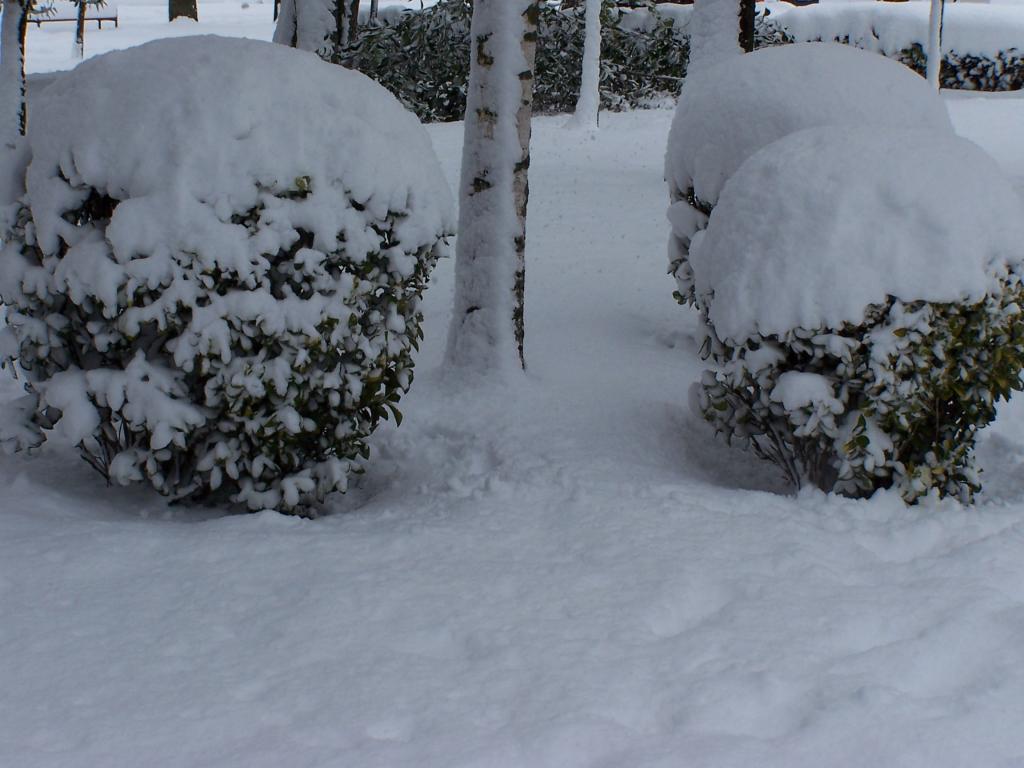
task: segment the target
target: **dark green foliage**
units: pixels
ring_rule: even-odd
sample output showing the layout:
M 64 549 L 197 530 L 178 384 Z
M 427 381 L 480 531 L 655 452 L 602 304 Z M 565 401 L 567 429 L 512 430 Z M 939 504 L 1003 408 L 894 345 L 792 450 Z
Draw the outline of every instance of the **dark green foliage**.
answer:
M 603 7 L 600 87 L 601 109 L 615 111 L 646 106 L 678 95 L 680 83 L 686 72 L 689 45 L 677 36 L 670 20 L 660 18 L 648 32 L 625 30 L 617 22 L 618 11 L 609 2 Z M 540 113 L 565 113 L 573 111 L 579 96 L 584 42 L 584 17 L 582 7 L 577 11 L 562 11 L 546 6 L 541 14 L 536 66 L 535 110 Z
M 331 60 L 362 71 L 384 85 L 425 122 L 458 120 L 463 118 L 469 70 L 469 32 L 472 8 L 468 0 L 442 0 L 430 8 L 408 12 L 395 22 L 362 30 L 357 45 L 331 54 Z M 683 31 L 675 29 L 671 16 L 652 13 L 646 26 L 627 30 L 620 22 L 626 12 L 621 4 L 606 0 L 604 7 L 601 76 L 601 109 L 615 111 L 647 106 L 677 96 L 687 68 L 689 46 Z M 565 113 L 574 110 L 580 85 L 584 36 L 583 6 L 561 9 L 554 3 L 543 4 L 539 15 L 534 108 L 537 113 Z M 942 71 L 943 87 L 976 90 L 1014 90 L 1024 87 L 1024 60 L 1014 48 L 990 58 L 947 52 Z M 793 43 L 793 39 L 765 11 L 756 17 L 755 48 Z M 921 46 L 916 44 L 895 57 L 923 74 L 926 62 Z
M 903 302 L 891 297 L 885 304 L 869 306 L 860 325 L 847 324 L 839 329 L 795 329 L 782 337 L 760 337 L 737 348 L 716 338 L 712 329 L 706 352 L 717 364 L 717 370 L 706 372 L 700 386 L 700 407 L 706 418 L 730 440 L 739 439 L 762 457 L 777 464 L 794 485 L 808 484 L 852 496 L 865 496 L 880 488 L 896 488 L 908 502 L 933 492 L 968 502 L 981 487 L 972 452 L 978 431 L 994 419 L 996 404 L 1022 388 L 1021 371 L 1024 366 L 1024 323 L 1021 318 L 1024 288 L 1017 274 L 1004 275 L 999 289 L 975 304 Z M 832 396 L 788 411 L 775 392 L 781 377 L 792 372 L 818 374 L 828 382 Z
M 361 71 L 379 81 L 424 121 L 446 121 L 463 119 L 469 70 L 469 32 L 472 6 L 465 0 L 442 0 L 438 4 L 421 11 L 406 13 L 394 24 L 364 29 L 356 46 L 334 54 L 333 60 Z M 675 34 L 670 20 L 660 20 L 650 32 L 625 30 L 616 23 L 618 12 L 610 2 L 604 10 L 601 75 L 601 108 L 617 110 L 639 107 L 677 95 L 681 79 L 685 76 L 688 45 Z M 584 39 L 583 8 L 563 11 L 545 4 L 539 13 L 535 79 L 534 110 L 538 113 L 572 112 L 579 95 Z
M 941 88 L 980 91 L 1010 91 L 1024 89 L 1024 58 L 1018 48 L 1010 48 L 996 54 L 995 58 L 972 54 L 961 54 L 955 51 L 944 51 L 940 75 Z M 927 56 L 922 44 L 915 43 L 895 54 L 884 54 L 899 61 L 925 77 L 927 67 Z M 834 37 L 833 42 L 850 44 L 849 37 Z
M 332 60 L 363 72 L 376 80 L 394 94 L 422 120 L 431 122 L 463 119 L 469 71 L 469 37 L 472 8 L 467 0 L 442 0 L 436 5 L 421 11 L 405 13 L 398 22 L 363 29 L 355 46 L 335 53 Z
M 986 91 L 1008 91 L 1024 89 L 1024 57 L 1018 49 L 1012 48 L 997 54 L 995 59 L 971 54 L 960 54 L 955 51 L 945 51 L 940 74 L 941 88 Z M 898 60 L 924 76 L 927 68 L 927 56 L 922 46 L 917 43 L 899 53 Z
M 369 456 L 367 439 L 382 419 L 402 419 L 396 405 L 413 380 L 413 354 L 422 337 L 419 301 L 440 251 L 436 242 L 413 250 L 398 241 L 397 228 L 408 213 L 395 210 L 376 220 L 356 201 L 349 202 L 376 235 L 377 245 L 368 253 L 313 251 L 314 235 L 300 228 L 294 241 L 257 256 L 258 273 L 241 273 L 217 261 L 217 253 L 171 252 L 164 280 L 153 284 L 123 276 L 116 286 L 116 306 L 58 277 L 69 248 L 63 239 L 57 252 L 45 253 L 36 241 L 28 208 L 22 206 L 3 253 L 7 261 L 0 286 L 17 342 L 16 359 L 30 381 L 28 419 L 18 438 L 24 448 L 39 444 L 57 420 L 67 415 L 46 400 L 56 382 L 73 382 L 82 399 L 76 408 L 94 413 L 95 427 L 77 444 L 83 458 L 109 481 L 118 484 L 145 481 L 167 497 L 207 503 L 238 502 L 254 510 L 268 507 L 308 516 L 330 491 L 345 491 L 348 475 L 362 471 L 358 460 Z M 265 189 L 260 205 L 230 217 L 256 244 L 275 223 L 275 211 L 318 204 L 310 178 L 303 176 L 287 188 Z M 62 215 L 81 237 L 102 239 L 121 201 L 89 187 L 80 189 L 85 200 Z M 221 327 L 226 350 L 201 339 L 203 331 Z M 315 327 L 294 318 L 316 316 Z

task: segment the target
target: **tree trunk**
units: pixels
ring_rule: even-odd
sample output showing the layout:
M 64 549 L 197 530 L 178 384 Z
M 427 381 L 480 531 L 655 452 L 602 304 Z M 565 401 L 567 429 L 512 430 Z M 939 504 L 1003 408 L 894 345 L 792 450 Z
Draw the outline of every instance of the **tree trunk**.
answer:
M 318 53 L 327 59 L 339 46 L 355 40 L 359 4 L 359 0 L 280 0 L 279 12 L 273 38 L 274 42 Z M 355 28 L 349 21 L 356 18 Z
M 944 0 L 931 0 L 929 22 L 929 37 L 927 55 L 926 78 L 930 85 L 938 91 L 941 86 L 941 65 L 943 60 L 942 45 L 942 32 L 944 13 Z
M 168 10 L 169 14 L 169 20 L 173 21 L 178 18 L 183 17 L 198 21 L 198 15 L 197 0 L 169 0 Z
M 348 0 L 349 3 L 347 15 L 347 25 L 346 36 L 344 40 L 344 45 L 354 45 L 358 37 L 360 0 Z M 338 0 L 339 4 L 345 0 Z
M 29 5 L 28 0 L 4 0 L 2 22 L 0 29 L 0 105 L 2 124 L 0 128 L 0 148 L 12 148 L 20 135 L 24 135 L 27 124 L 26 84 L 25 75 L 25 46 Z
M 740 48 L 745 52 L 752 52 L 755 47 L 755 0 L 740 0 L 739 13 L 739 35 L 738 40 Z
M 379 0 L 370 0 L 369 22 L 370 26 L 375 25 L 378 19 L 379 9 Z
M 454 312 L 448 340 L 447 357 L 449 364 L 488 372 L 525 366 L 524 339 L 525 252 L 534 65 L 540 0 L 475 0 L 471 28 L 471 70 L 468 91 L 460 192 L 460 217 L 456 256 L 456 288 Z
M 573 127 L 595 131 L 598 127 L 600 97 L 599 83 L 600 77 L 601 34 L 601 18 L 602 0 L 586 0 L 585 19 L 585 39 L 580 92 L 573 117 L 569 123 Z
M 754 47 L 754 0 L 695 0 L 694 10 L 691 15 L 690 26 L 691 31 L 689 68 L 693 70 L 714 62 L 724 57 L 752 51 Z
M 79 59 L 84 59 L 84 40 L 87 3 L 83 0 L 78 0 L 74 53 L 75 57 Z
M 336 27 L 334 37 L 337 47 L 342 48 L 354 43 L 357 37 L 358 25 L 359 0 L 336 0 L 333 9 Z
M 299 47 L 298 42 L 297 11 L 296 0 L 278 0 L 275 17 L 276 23 L 272 42 L 293 47 Z

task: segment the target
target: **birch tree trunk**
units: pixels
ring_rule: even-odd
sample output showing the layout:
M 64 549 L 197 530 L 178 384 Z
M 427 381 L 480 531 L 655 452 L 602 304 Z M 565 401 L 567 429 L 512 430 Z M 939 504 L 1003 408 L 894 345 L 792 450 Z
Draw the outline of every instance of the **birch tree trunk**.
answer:
M 18 151 L 20 140 L 27 128 L 27 110 L 25 70 L 25 42 L 28 22 L 29 0 L 4 0 L 2 19 L 0 23 L 0 208 L 14 202 L 23 191 L 24 153 Z
M 335 32 L 334 39 L 341 48 L 355 42 L 358 28 L 358 17 L 360 0 L 336 0 L 334 7 L 335 19 Z
M 943 60 L 942 45 L 942 32 L 944 13 L 944 0 L 931 0 L 929 20 L 929 37 L 927 55 L 926 78 L 930 85 L 938 91 L 941 86 L 941 65 Z
M 87 4 L 84 0 L 78 0 L 74 49 L 74 56 L 79 59 L 84 59 L 84 40 L 86 16 Z
M 0 147 L 6 149 L 14 146 L 19 136 L 25 133 L 27 117 L 25 66 L 25 43 L 28 19 L 29 0 L 3 0 L 2 24 L 0 28 L 0 108 L 2 124 L 0 128 Z
M 343 45 L 350 45 L 355 43 L 358 37 L 360 0 L 348 0 L 349 4 L 345 20 L 344 38 L 338 36 Z M 340 5 L 344 0 L 338 0 Z
M 569 122 L 570 127 L 597 131 L 599 118 L 600 92 L 601 18 L 602 0 L 586 0 L 585 17 L 585 36 L 580 93 L 573 116 Z
M 447 359 L 449 364 L 488 373 L 525 366 L 524 339 L 525 250 L 534 66 L 540 0 L 475 0 L 471 28 L 471 69 L 468 90 L 460 191 L 460 217 L 456 256 L 456 286 L 454 312 L 448 338 Z
M 355 40 L 358 23 L 359 0 L 281 0 L 273 40 L 277 43 L 325 55 L 338 45 L 344 45 Z
M 749 52 L 754 49 L 754 0 L 695 0 L 694 10 L 691 16 L 690 27 L 691 31 L 689 69 L 701 67 L 727 56 Z

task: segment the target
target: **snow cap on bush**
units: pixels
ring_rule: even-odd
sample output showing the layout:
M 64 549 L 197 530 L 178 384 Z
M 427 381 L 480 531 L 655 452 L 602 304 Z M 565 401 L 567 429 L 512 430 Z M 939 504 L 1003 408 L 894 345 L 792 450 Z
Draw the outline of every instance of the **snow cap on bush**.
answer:
M 944 102 L 925 81 L 903 65 L 882 56 L 834 43 L 804 43 L 761 49 L 746 55 L 728 57 L 691 73 L 686 79 L 670 133 L 665 170 L 675 200 L 681 199 L 690 190 L 705 205 L 715 205 L 724 183 L 742 163 L 759 149 L 794 131 L 821 125 L 865 126 L 882 133 L 901 129 L 953 133 Z
M 256 206 L 263 190 L 293 188 L 296 178 L 307 177 L 318 193 L 333 189 L 335 196 L 350 196 L 378 219 L 388 211 L 414 209 L 417 215 L 402 223 L 401 240 L 409 246 L 427 243 L 452 227 L 451 194 L 433 154 L 431 142 L 415 118 L 381 87 L 361 74 L 325 65 L 315 55 L 251 40 L 204 36 L 162 40 L 89 59 L 42 91 L 33 106 L 27 186 L 42 248 L 50 252 L 70 226 L 61 216 L 65 208 L 61 173 L 76 190 L 91 187 L 120 200 L 132 197 L 131 225 L 114 216 L 111 247 L 116 260 L 129 259 L 158 245 L 165 249 L 188 248 L 200 239 L 209 251 L 216 245 L 220 258 L 246 259 L 248 248 L 240 231 L 221 219 Z M 339 232 L 361 243 L 364 223 L 352 217 L 350 208 L 326 199 L 303 225 L 311 228 L 320 243 L 333 246 Z
M 330 491 L 342 489 L 358 455 L 366 455 L 365 439 L 411 382 L 412 352 L 420 335 L 417 303 L 446 234 L 454 230 L 451 195 L 424 129 L 390 94 L 367 78 L 288 47 L 240 39 L 195 37 L 161 40 L 91 59 L 47 88 L 33 104 L 25 194 L 0 261 L 0 289 L 35 398 L 34 423 L 46 429 L 59 417 L 91 463 L 115 483 L 145 479 L 167 495 L 234 499 L 254 508 L 304 509 Z
M 690 249 L 698 300 L 706 305 L 718 337 L 740 343 L 755 335 L 782 335 L 796 328 L 840 328 L 843 323 L 860 323 L 867 305 L 884 303 L 889 295 L 903 301 L 974 302 L 993 289 L 996 279 L 1021 258 L 1024 244 L 1019 197 L 993 160 L 975 144 L 952 134 L 902 130 L 884 134 L 872 129 L 822 127 L 793 133 L 751 156 L 727 182 L 705 231 L 696 237 Z
M 996 404 L 1021 388 L 1024 363 L 1024 286 L 1021 279 L 1024 241 L 1019 198 L 993 161 L 975 145 L 952 135 L 904 131 L 882 136 L 869 129 L 818 127 L 791 134 L 752 155 L 728 181 L 704 231 L 695 234 L 690 251 L 696 282 L 695 301 L 708 334 L 703 349 L 717 366 L 705 373 L 697 391 L 697 409 L 729 440 L 737 439 L 780 467 L 792 482 L 857 496 L 894 486 L 908 502 L 932 492 L 968 501 L 981 486 L 972 451 L 979 430 L 994 419 Z

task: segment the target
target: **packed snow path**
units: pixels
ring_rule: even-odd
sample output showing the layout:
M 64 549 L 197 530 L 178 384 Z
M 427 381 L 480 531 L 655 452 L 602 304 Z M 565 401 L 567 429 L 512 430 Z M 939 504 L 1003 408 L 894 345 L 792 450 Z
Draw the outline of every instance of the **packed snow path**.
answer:
M 982 446 L 988 499 L 972 510 L 950 503 L 907 508 L 890 494 L 854 503 L 811 493 L 785 497 L 772 469 L 720 445 L 687 411 L 686 390 L 699 371 L 690 312 L 674 304 L 666 268 L 662 154 L 671 113 L 606 114 L 596 138 L 561 129 L 564 117 L 536 121 L 529 232 L 526 377 L 500 390 L 446 380 L 438 369 L 451 302 L 451 262 L 440 265 L 426 303 L 426 342 L 401 429 L 388 426 L 375 437 L 375 460 L 357 488 L 318 521 L 173 508 L 143 490 L 108 489 L 68 448 L 0 461 L 0 765 L 39 768 L 359 766 L 563 768 L 574 766 L 1010 766 L 1024 759 L 1024 437 L 1024 401 L 1007 409 Z M 1024 120 L 1024 100 L 954 101 L 953 118 L 1024 182 L 1010 139 Z M 440 125 L 430 130 L 451 180 L 456 177 L 462 126 Z

